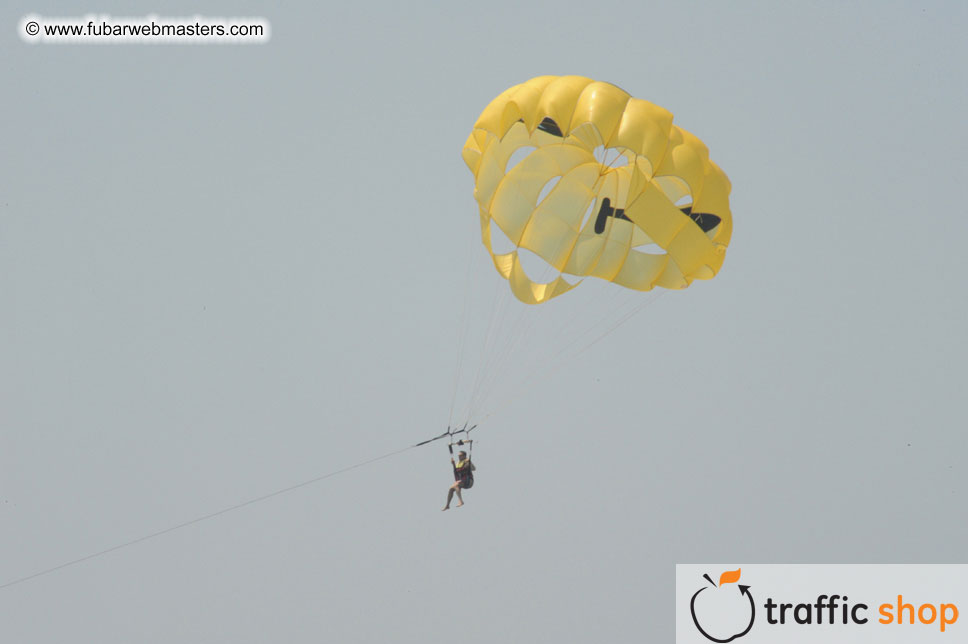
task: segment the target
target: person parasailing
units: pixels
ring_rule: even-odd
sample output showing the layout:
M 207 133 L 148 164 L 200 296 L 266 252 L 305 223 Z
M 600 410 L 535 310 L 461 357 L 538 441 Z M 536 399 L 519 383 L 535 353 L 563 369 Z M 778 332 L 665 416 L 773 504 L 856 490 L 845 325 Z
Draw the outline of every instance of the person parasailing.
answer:
M 445 507 L 441 510 L 448 511 L 455 492 L 458 500 L 457 507 L 463 506 L 461 490 L 472 488 L 474 481 L 473 472 L 477 470 L 465 451 L 460 451 L 458 455 L 458 460 L 455 464 L 454 458 L 451 458 L 451 462 L 455 481 L 449 488 Z

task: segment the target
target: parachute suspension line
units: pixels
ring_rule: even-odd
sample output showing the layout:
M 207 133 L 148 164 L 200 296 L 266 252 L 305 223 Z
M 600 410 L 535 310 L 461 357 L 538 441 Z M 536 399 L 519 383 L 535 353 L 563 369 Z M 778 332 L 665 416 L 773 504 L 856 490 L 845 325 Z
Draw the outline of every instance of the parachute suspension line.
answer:
M 471 252 L 474 237 L 469 237 L 468 247 L 466 252 L 467 262 L 464 284 L 465 282 L 464 294 L 458 341 L 458 351 L 456 375 L 454 379 L 452 397 L 448 420 L 448 426 L 454 423 L 454 411 L 459 385 L 462 375 L 464 358 L 469 324 L 468 313 L 470 293 L 474 291 L 474 285 L 472 281 L 472 263 L 473 256 Z
M 544 364 L 549 366 L 545 374 L 550 375 L 558 372 L 567 364 L 569 360 L 574 359 L 609 335 L 665 294 L 665 292 L 658 292 L 653 299 L 638 303 L 628 311 L 619 319 L 590 341 L 581 346 L 571 355 L 564 358 L 556 365 L 552 364 L 557 360 L 570 348 L 579 342 L 584 336 L 580 336 L 559 351 Z M 523 381 L 515 394 L 506 398 L 502 403 L 476 420 L 479 424 L 499 413 L 526 394 L 537 385 L 537 370 Z
M 618 313 L 614 318 L 609 315 L 605 315 L 588 327 L 571 342 L 566 345 L 556 355 L 552 357 L 548 364 L 558 359 L 562 354 L 578 345 L 580 345 L 571 357 L 576 357 L 613 332 L 637 314 L 654 303 L 666 293 L 657 292 L 652 294 L 651 298 L 646 297 L 637 302 L 625 303 L 617 307 Z M 605 330 L 586 344 L 579 344 L 585 337 L 604 325 Z M 618 293 L 616 297 L 612 298 L 612 302 L 618 299 Z
M 0 589 L 8 588 L 49 574 L 162 536 L 170 533 L 270 499 L 333 477 L 400 454 L 448 435 L 444 434 L 433 439 L 390 452 L 325 474 L 225 508 L 119 544 L 91 554 L 0 584 Z
M 482 394 L 492 388 L 495 381 L 500 381 L 505 375 L 504 367 L 511 356 L 517 355 L 517 348 L 534 325 L 535 315 L 530 306 L 522 305 L 509 295 L 506 282 L 502 281 L 495 292 L 494 302 L 489 313 L 489 322 L 479 368 L 465 410 L 464 418 L 469 418 L 477 413 L 482 403 Z M 540 282 L 549 281 L 552 276 L 551 266 L 545 266 L 542 275 L 534 277 Z M 521 246 L 517 245 L 514 252 L 520 252 Z M 502 342 L 495 342 L 496 337 L 502 338 Z M 507 310 L 513 309 L 514 313 Z
M 587 326 L 579 333 L 571 335 L 572 340 L 565 342 L 559 350 L 538 365 L 539 369 L 543 370 L 550 367 L 554 371 L 560 369 L 567 361 L 575 358 L 605 337 L 613 332 L 632 317 L 657 300 L 662 294 L 658 293 L 653 299 L 644 299 L 631 305 L 627 303 L 618 307 L 619 313 L 615 322 L 605 327 L 605 331 L 586 343 L 587 336 L 604 325 L 613 317 L 613 313 L 607 313 Z M 621 297 L 620 293 L 615 293 L 607 301 L 608 306 L 602 308 L 612 312 L 612 305 Z M 566 355 L 577 346 L 579 347 L 570 355 Z M 627 309 L 627 313 L 622 313 L 623 308 Z M 554 366 L 560 360 L 561 364 Z
M 480 381 L 484 370 L 483 362 L 499 335 L 496 331 L 504 311 L 499 305 L 503 302 L 500 298 L 501 292 L 500 288 L 495 288 L 491 305 L 487 310 L 486 316 L 469 314 L 472 293 L 477 293 L 479 288 L 483 289 L 488 282 L 487 278 L 478 276 L 478 272 L 485 276 L 489 275 L 488 271 L 477 271 L 472 269 L 475 254 L 472 252 L 477 236 L 472 234 L 468 239 L 467 257 L 468 261 L 465 282 L 464 319 L 460 364 L 454 386 L 454 391 L 448 428 L 458 425 L 459 418 L 467 419 L 469 402 L 480 385 Z M 473 337 L 482 339 L 476 342 L 468 340 L 472 321 L 486 320 L 487 324 L 483 333 L 476 331 Z M 463 412 L 455 418 L 454 413 L 458 396 L 464 399 L 461 405 Z M 468 356 L 468 349 L 472 345 L 481 351 L 479 356 Z M 469 359 L 470 370 L 464 371 L 463 366 Z
M 479 380 L 482 361 L 498 336 L 494 329 L 500 317 L 499 299 L 500 289 L 494 288 L 492 305 L 484 311 L 479 305 L 487 303 L 487 287 L 494 282 L 487 277 L 492 277 L 494 273 L 474 264 L 479 259 L 476 251 L 481 243 L 481 232 L 478 225 L 474 234 L 468 236 L 466 252 L 468 261 L 465 282 L 465 320 L 461 365 L 455 386 L 451 417 L 448 428 L 458 426 L 460 421 L 466 421 L 468 399 Z M 494 267 L 490 257 L 487 256 L 487 267 L 493 271 Z M 481 294 L 485 296 L 484 301 L 480 299 Z
M 481 385 L 482 379 L 492 358 L 492 353 L 491 349 L 499 336 L 498 329 L 505 314 L 507 300 L 501 298 L 502 289 L 500 288 L 501 284 L 496 284 L 492 303 L 488 311 L 488 320 L 480 355 L 482 363 L 474 377 L 473 385 L 468 395 L 468 400 L 464 409 L 463 418 L 467 418 L 474 398 Z
M 593 346 L 616 330 L 647 307 L 652 305 L 665 294 L 665 290 L 655 294 L 653 299 L 644 301 L 634 306 L 630 307 L 625 315 L 610 325 L 606 330 L 586 344 L 577 349 L 573 357 L 576 357 Z
M 508 364 L 506 370 L 495 373 L 493 378 L 489 381 L 488 386 L 481 394 L 479 398 L 479 405 L 475 409 L 472 418 L 476 419 L 485 405 L 492 407 L 505 397 L 510 396 L 522 386 L 533 378 L 538 380 L 538 375 L 548 375 L 540 371 L 542 356 L 540 350 L 527 350 L 531 347 L 522 347 L 521 351 L 515 351 L 513 355 L 515 361 L 513 366 Z M 553 346 L 557 346 L 555 340 L 563 331 L 559 328 L 557 333 L 553 333 L 550 338 L 545 338 L 545 342 Z M 521 340 L 522 336 L 515 338 L 515 347 Z M 546 311 L 533 311 L 537 315 Z M 540 341 L 539 337 L 533 340 Z
M 515 383 L 515 389 L 528 382 L 547 365 L 552 363 L 565 351 L 589 332 L 602 325 L 602 320 L 593 322 L 588 327 L 589 315 L 569 315 L 562 323 L 551 327 L 551 335 L 544 338 L 546 344 L 563 347 L 549 357 L 543 355 L 540 349 L 528 352 L 528 347 L 522 347 L 521 351 L 516 350 L 522 339 L 529 337 L 526 332 L 515 336 L 504 359 L 505 364 L 512 355 L 517 362 L 514 371 L 519 377 Z M 606 320 L 614 314 L 613 301 L 621 298 L 621 292 L 607 289 L 597 289 L 585 295 L 592 298 L 589 306 L 584 307 L 580 310 L 597 312 L 606 311 L 601 317 Z M 508 377 L 509 370 L 505 372 L 503 363 L 502 370 L 493 373 L 488 387 L 479 397 L 480 406 L 474 409 L 471 418 L 476 418 L 481 406 L 492 398 L 498 385 L 516 379 Z M 540 316 L 550 316 L 557 319 L 553 314 L 555 307 L 562 306 L 558 301 L 548 303 L 540 307 L 521 305 L 530 317 L 530 327 L 535 327 Z M 581 335 L 576 336 L 574 331 L 586 326 Z M 492 401 L 492 406 L 500 404 L 500 400 Z M 504 391 L 505 397 L 512 394 Z
M 524 304 L 517 301 L 506 285 L 502 284 L 500 292 L 502 308 L 512 308 L 515 314 L 502 316 L 501 335 L 503 340 L 494 351 L 489 352 L 481 369 L 479 384 L 475 388 L 474 395 L 469 405 L 467 418 L 477 417 L 482 407 L 486 404 L 494 388 L 499 384 L 508 380 L 509 371 L 508 366 L 512 359 L 519 362 L 528 354 L 530 347 L 520 345 L 531 337 L 529 334 L 536 325 L 538 320 L 548 313 L 543 308 Z
M 501 356 L 497 368 L 490 372 L 490 377 L 478 398 L 473 414 L 477 415 L 501 385 L 515 379 L 515 375 L 532 373 L 540 362 L 541 352 L 539 338 L 535 337 L 533 330 L 542 327 L 541 322 L 546 322 L 551 310 L 546 307 L 542 308 L 520 304 L 520 314 L 523 321 L 508 332 L 509 340 Z M 553 329 L 550 337 L 544 336 L 544 341 L 553 340 L 555 336 L 562 333 L 576 321 L 572 317 Z M 552 303 L 552 307 L 559 303 Z
M 500 297 L 500 290 L 495 288 L 491 305 L 488 310 L 487 326 L 484 335 L 483 343 L 481 347 L 480 360 L 485 361 L 485 365 L 491 347 L 497 334 L 495 329 L 499 324 L 503 302 Z M 470 394 L 471 399 L 479 386 L 482 373 L 485 368 L 483 364 L 474 375 L 474 382 Z M 464 417 L 466 417 L 468 411 L 465 409 Z
M 499 343 L 496 351 L 488 351 L 474 389 L 474 394 L 468 405 L 467 418 L 476 417 L 497 385 L 508 380 L 508 365 L 513 360 L 517 362 L 540 357 L 540 352 L 532 351 L 531 334 L 542 318 L 548 315 L 547 306 L 541 307 L 522 304 L 515 299 L 502 281 L 500 308 L 501 312 L 497 319 L 503 341 Z M 556 277 L 556 271 L 549 265 L 545 265 L 541 275 L 531 276 L 538 282 L 547 282 Z M 567 318 L 565 324 L 556 326 L 559 333 L 571 323 L 575 323 L 574 318 Z M 515 310 L 515 314 L 505 313 L 508 308 Z
M 469 411 L 469 418 L 477 416 L 493 391 L 499 384 L 508 380 L 508 375 L 512 372 L 509 368 L 512 362 L 525 362 L 533 352 L 533 332 L 543 317 L 547 316 L 548 311 L 543 308 L 518 302 L 511 292 L 506 287 L 502 289 L 504 306 L 514 309 L 516 315 L 508 316 L 506 327 L 502 335 L 505 340 L 496 352 L 492 355 L 483 371 L 482 380 Z
M 468 407 L 468 417 L 476 414 L 482 402 L 482 398 L 490 388 L 493 381 L 501 378 L 506 364 L 510 356 L 514 354 L 529 327 L 528 323 L 533 321 L 533 317 L 529 320 L 528 313 L 532 313 L 526 305 L 515 303 L 509 291 L 503 288 L 501 297 L 502 313 L 500 321 L 506 323 L 501 330 L 500 336 L 506 339 L 495 350 L 488 353 L 485 363 L 482 367 L 479 379 Z M 506 311 L 512 307 L 517 309 L 513 314 Z
M 544 364 L 552 365 L 543 372 L 547 375 L 553 375 L 562 369 L 570 360 L 575 358 L 613 332 L 622 325 L 664 294 L 659 292 L 655 299 L 638 304 L 603 332 L 579 348 L 571 355 L 564 358 L 557 364 L 552 364 L 557 360 L 570 348 L 577 344 L 582 337 L 580 336 L 563 348 Z M 477 421 L 482 423 L 489 418 L 505 409 L 537 385 L 536 371 L 519 385 L 517 393 L 508 397 L 498 406 Z

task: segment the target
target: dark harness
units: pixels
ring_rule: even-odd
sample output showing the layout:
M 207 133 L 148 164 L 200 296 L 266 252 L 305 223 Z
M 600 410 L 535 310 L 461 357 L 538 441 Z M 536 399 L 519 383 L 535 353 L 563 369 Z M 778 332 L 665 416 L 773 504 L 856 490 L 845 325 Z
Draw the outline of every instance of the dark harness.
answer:
M 459 483 L 463 489 L 468 489 L 472 487 L 474 482 L 473 472 L 471 468 L 471 461 L 468 457 L 463 467 L 458 468 L 456 464 L 453 467 L 455 481 Z

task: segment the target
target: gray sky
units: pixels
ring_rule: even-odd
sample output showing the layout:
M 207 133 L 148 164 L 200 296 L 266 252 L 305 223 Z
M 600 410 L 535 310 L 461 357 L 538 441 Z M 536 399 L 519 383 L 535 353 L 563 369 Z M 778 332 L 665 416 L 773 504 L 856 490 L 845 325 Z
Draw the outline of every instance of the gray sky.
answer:
M 438 443 L 0 591 L 0 640 L 12 642 L 446 642 L 461 628 L 461 642 L 672 640 L 675 562 L 964 562 L 966 340 L 964 172 L 968 9 L 960 2 L 763 3 L 366 3 L 333 7 L 320 3 L 104 3 L 92 5 L 14 1 L 1 10 L 0 65 L 4 90 L 0 200 L 0 585 L 416 442 L 441 432 L 449 419 L 464 293 L 470 282 L 472 311 L 498 281 L 477 240 L 477 209 L 460 150 L 480 110 L 504 88 L 540 74 L 577 74 L 610 81 L 673 112 L 677 124 L 698 135 L 733 182 L 734 238 L 717 279 L 654 299 L 644 311 L 553 373 L 477 430 L 478 482 L 460 511 L 439 512 L 449 477 L 446 449 Z M 16 34 L 17 21 L 28 14 L 265 16 L 273 27 L 266 46 L 28 46 Z

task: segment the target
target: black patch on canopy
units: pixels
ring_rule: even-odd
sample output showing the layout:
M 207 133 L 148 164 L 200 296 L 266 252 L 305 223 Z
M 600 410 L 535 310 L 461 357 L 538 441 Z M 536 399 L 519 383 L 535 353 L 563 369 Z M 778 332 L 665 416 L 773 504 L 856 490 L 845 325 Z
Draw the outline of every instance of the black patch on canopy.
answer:
M 602 234 L 605 230 L 608 217 L 631 221 L 624 211 L 624 209 L 616 209 L 612 207 L 609 198 L 604 198 L 601 202 L 601 206 L 595 221 L 594 230 L 595 234 Z M 680 209 L 683 213 L 691 218 L 700 228 L 704 232 L 708 232 L 714 229 L 721 221 L 721 217 L 707 213 L 692 213 L 692 206 L 687 206 Z
M 623 209 L 616 209 L 610 206 L 610 198 L 604 198 L 601 203 L 601 206 L 595 222 L 594 230 L 596 234 L 602 234 L 605 229 L 607 218 L 610 217 L 631 221 L 625 214 Z
M 721 217 L 707 213 L 694 213 L 691 206 L 687 206 L 680 209 L 683 213 L 690 217 L 701 229 L 704 232 L 708 232 L 715 228 L 721 221 Z
M 563 133 L 555 121 L 551 118 L 545 117 L 539 125 L 537 129 L 561 138 Z

